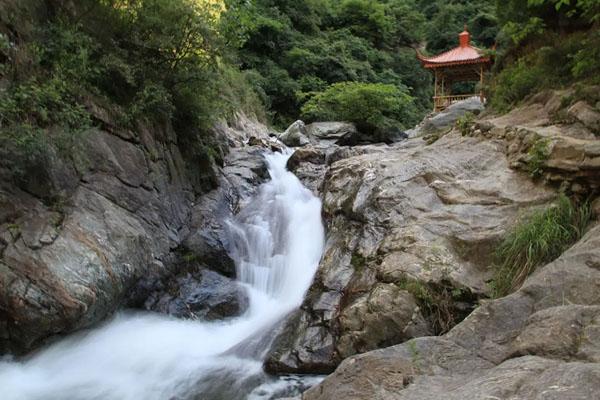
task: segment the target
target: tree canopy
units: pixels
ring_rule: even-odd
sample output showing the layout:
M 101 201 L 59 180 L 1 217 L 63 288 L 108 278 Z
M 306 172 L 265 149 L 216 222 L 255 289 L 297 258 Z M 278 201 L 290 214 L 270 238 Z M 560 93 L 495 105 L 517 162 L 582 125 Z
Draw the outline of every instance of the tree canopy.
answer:
M 226 24 L 240 26 L 244 29 L 243 40 L 237 42 L 239 47 L 238 63 L 242 69 L 250 72 L 272 114 L 273 121 L 282 126 L 299 117 L 301 107 L 313 97 L 342 82 L 356 82 L 393 85 L 406 91 L 413 105 L 398 124 L 408 126 L 417 122 L 430 108 L 432 88 L 430 74 L 422 69 L 415 55 L 414 48 L 426 46 L 428 51 L 437 52 L 456 46 L 458 34 L 466 23 L 472 28 L 475 42 L 485 46 L 493 44 L 497 29 L 493 1 L 488 0 L 466 1 L 372 0 L 300 0 L 294 1 L 256 0 L 250 3 L 242 0 L 227 0 L 229 14 L 225 18 Z

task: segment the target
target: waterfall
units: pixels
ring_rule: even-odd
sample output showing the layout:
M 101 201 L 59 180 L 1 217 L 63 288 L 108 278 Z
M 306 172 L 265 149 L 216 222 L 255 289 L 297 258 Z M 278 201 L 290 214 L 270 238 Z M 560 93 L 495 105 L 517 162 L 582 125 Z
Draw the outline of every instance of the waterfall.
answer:
M 271 179 L 260 187 L 257 194 L 237 216 L 228 223 L 232 244 L 231 254 L 236 263 L 239 283 L 247 288 L 250 300 L 249 310 L 243 315 L 230 321 L 208 322 L 175 319 L 157 314 L 122 312 L 99 328 L 70 336 L 24 360 L 0 360 L 0 397 L 4 400 L 144 400 L 196 399 L 201 400 L 263 398 L 257 387 L 268 385 L 279 388 L 286 382 L 274 381 L 262 372 L 262 362 L 270 342 L 269 335 L 281 319 L 300 304 L 311 282 L 323 250 L 324 234 L 321 218 L 321 203 L 285 167 L 290 152 L 265 155 Z

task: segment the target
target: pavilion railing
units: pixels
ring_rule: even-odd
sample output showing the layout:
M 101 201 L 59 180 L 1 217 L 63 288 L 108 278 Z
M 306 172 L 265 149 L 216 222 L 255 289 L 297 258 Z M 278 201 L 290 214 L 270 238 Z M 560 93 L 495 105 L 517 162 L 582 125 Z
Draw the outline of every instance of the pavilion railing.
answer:
M 434 107 L 435 111 L 439 111 L 443 110 L 452 104 L 456 102 L 468 99 L 474 97 L 482 97 L 482 94 L 465 94 L 461 95 L 454 95 L 438 96 L 434 96 Z

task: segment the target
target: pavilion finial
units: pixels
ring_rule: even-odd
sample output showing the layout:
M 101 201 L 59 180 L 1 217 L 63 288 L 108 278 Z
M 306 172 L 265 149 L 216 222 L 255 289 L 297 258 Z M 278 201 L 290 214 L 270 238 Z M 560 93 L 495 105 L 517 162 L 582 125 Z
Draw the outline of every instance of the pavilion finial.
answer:
M 468 47 L 470 44 L 470 34 L 467 30 L 467 26 L 465 23 L 464 27 L 464 31 L 459 34 L 459 41 L 460 47 Z

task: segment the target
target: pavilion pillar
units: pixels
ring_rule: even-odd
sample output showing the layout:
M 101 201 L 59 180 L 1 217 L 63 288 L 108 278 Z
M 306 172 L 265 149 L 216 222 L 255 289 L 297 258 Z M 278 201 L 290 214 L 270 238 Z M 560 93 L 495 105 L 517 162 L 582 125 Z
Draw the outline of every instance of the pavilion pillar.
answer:
M 483 88 L 484 82 L 484 74 L 483 65 L 480 65 L 480 100 L 483 104 L 484 100 L 484 86 Z
M 438 87 L 438 73 L 437 69 L 434 69 L 435 80 L 434 87 L 433 112 L 437 111 L 437 105 Z

